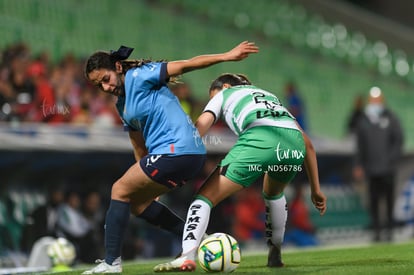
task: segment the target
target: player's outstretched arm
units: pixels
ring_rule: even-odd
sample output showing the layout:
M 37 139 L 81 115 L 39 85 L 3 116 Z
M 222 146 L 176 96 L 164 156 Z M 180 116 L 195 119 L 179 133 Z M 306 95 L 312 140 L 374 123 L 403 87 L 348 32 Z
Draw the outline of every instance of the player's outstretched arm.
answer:
M 320 216 L 324 214 L 326 210 L 326 197 L 320 188 L 319 176 L 317 162 L 316 153 L 312 143 L 310 139 L 305 132 L 302 131 L 306 148 L 306 152 L 304 164 L 307 175 L 310 182 L 311 194 L 311 200 L 315 207 L 320 213 Z
M 169 76 L 177 76 L 197 69 L 201 69 L 218 63 L 232 61 L 239 61 L 247 58 L 250 54 L 259 52 L 259 48 L 255 44 L 254 42 L 244 41 L 229 51 L 224 53 L 214 54 L 200 55 L 187 60 L 181 60 L 168 62 L 167 67 L 167 72 Z

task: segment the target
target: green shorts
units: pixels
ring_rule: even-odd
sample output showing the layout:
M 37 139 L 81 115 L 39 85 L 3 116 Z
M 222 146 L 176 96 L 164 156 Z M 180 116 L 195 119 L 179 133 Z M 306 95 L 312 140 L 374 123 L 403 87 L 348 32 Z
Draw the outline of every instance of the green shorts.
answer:
M 302 167 L 306 152 L 305 146 L 302 134 L 299 130 L 285 128 L 266 126 L 258 126 L 250 129 L 241 135 L 236 143 L 221 162 L 220 165 L 223 168 L 221 174 L 233 181 L 245 187 L 247 187 L 254 183 L 257 179 L 266 173 L 273 179 L 280 182 L 287 183 L 291 181 L 298 172 L 302 171 Z

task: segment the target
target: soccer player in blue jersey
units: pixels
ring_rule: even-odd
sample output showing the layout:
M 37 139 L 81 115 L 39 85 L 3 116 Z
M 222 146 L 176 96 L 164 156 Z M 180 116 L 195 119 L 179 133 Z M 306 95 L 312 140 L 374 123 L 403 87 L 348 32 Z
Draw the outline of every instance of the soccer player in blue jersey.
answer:
M 249 54 L 258 52 L 258 47 L 252 42 L 244 41 L 229 51 L 224 53 L 197 56 L 190 59 L 169 62 L 145 60 L 127 60 L 133 49 L 122 46 L 116 51 L 106 52 L 100 51 L 91 55 L 86 62 L 85 71 L 86 78 L 102 90 L 118 97 L 117 106 L 120 116 L 129 135 L 137 162 L 119 179 L 112 185 L 110 205 L 106 215 L 105 226 L 105 258 L 95 267 L 82 274 L 107 273 L 122 273 L 121 252 L 123 236 L 127 227 L 130 213 L 143 218 L 150 222 L 177 234 L 182 234 L 184 222 L 167 208 L 156 201 L 157 197 L 183 185 L 186 181 L 196 176 L 203 166 L 206 156 L 206 151 L 199 134 L 191 120 L 182 109 L 178 100 L 168 88 L 167 83 L 181 74 L 213 65 L 222 62 L 244 60 Z
M 281 103 L 275 95 L 251 84 L 246 76 L 235 74 L 223 74 L 213 81 L 209 91 L 210 100 L 195 124 L 201 135 L 205 135 L 210 128 L 221 116 L 232 131 L 238 136 L 238 140 L 221 162 L 219 168 L 215 170 L 202 186 L 189 208 L 182 238 L 182 255 L 171 262 L 160 264 L 154 267 L 154 272 L 189 271 L 194 271 L 196 267 L 197 250 L 208 225 L 211 209 L 223 200 L 238 191 L 249 187 L 261 177 L 263 177 L 263 196 L 266 207 L 266 236 L 269 249 L 267 267 L 282 267 L 281 250 L 287 217 L 287 205 L 283 190 L 299 171 L 306 170 L 310 184 L 312 202 L 322 216 L 326 210 L 326 198 L 320 187 L 316 156 L 314 149 L 310 140 L 300 127 L 295 118 Z

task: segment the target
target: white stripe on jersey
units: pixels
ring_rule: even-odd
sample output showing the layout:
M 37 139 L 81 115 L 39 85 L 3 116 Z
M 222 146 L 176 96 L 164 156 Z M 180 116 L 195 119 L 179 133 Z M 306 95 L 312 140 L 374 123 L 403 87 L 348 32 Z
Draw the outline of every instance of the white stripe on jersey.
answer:
M 241 99 L 242 99 L 246 96 L 250 96 L 252 90 L 250 89 L 239 89 L 241 90 L 234 91 L 227 99 L 225 103 L 226 106 L 224 106 L 225 110 L 223 110 L 223 114 L 225 118 L 226 121 L 228 121 L 227 118 L 227 114 L 233 115 L 234 109 L 237 105 Z M 231 121 L 231 117 L 229 117 L 229 121 Z
M 223 114 L 228 125 L 234 133 L 235 132 L 238 136 L 238 134 L 243 131 L 242 126 L 244 119 L 248 114 L 247 112 L 245 115 L 245 111 L 250 111 L 251 107 L 247 108 L 243 108 L 243 110 L 238 115 L 234 113 L 234 109 L 242 99 L 243 99 L 247 96 L 250 97 L 253 90 L 248 88 L 244 88 L 233 92 L 227 99 L 225 103 L 226 107 L 225 105 L 226 110 L 223 111 Z M 235 127 L 233 123 L 233 120 L 237 127 L 239 129 L 235 129 Z M 247 104 L 251 105 L 252 103 Z

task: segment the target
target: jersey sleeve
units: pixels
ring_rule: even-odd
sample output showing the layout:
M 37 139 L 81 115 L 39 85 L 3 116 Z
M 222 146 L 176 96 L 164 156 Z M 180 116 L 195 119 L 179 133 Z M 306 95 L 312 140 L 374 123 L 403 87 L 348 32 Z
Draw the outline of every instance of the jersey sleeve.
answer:
M 223 99 L 223 94 L 224 93 L 220 92 L 214 96 L 207 104 L 203 111 L 204 112 L 209 112 L 213 114 L 214 116 L 214 122 L 215 124 L 220 117 L 222 113 Z
M 147 63 L 135 69 L 132 73 L 132 77 L 136 79 L 134 82 L 135 84 L 140 86 L 145 89 L 152 89 L 155 87 L 166 85 L 168 80 L 167 71 L 167 62 L 152 62 L 151 63 Z
M 132 126 L 128 124 L 123 120 L 122 119 L 123 125 L 123 130 L 126 131 L 142 131 L 141 127 L 138 121 L 139 120 L 135 120 L 134 126 Z

